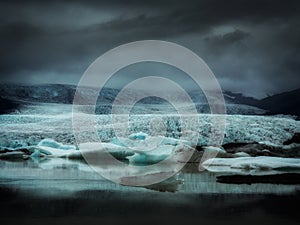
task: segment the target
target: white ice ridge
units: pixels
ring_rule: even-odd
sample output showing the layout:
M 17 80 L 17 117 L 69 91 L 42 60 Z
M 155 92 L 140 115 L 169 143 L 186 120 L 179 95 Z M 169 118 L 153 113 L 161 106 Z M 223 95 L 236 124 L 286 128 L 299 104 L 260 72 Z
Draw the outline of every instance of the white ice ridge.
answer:
M 250 170 L 258 170 L 262 171 L 273 170 L 300 170 L 300 158 L 286 158 L 278 157 L 260 156 L 258 157 L 250 157 L 228 158 L 215 158 L 206 160 L 202 165 L 204 168 L 211 172 L 233 172 L 239 170 L 249 171 Z

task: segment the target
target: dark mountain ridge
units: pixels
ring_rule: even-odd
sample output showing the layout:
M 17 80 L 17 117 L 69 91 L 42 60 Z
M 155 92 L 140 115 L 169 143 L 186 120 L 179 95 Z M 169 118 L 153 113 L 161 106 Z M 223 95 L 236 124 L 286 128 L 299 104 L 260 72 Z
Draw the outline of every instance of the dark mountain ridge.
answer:
M 72 104 L 74 95 L 77 87 L 74 85 L 56 84 L 26 85 L 2 84 L 0 86 L 0 94 L 1 114 L 10 112 L 18 108 L 23 104 L 42 103 L 49 103 Z M 255 107 L 266 110 L 268 115 L 277 114 L 288 114 L 300 116 L 300 89 L 282 93 L 267 97 L 260 100 L 252 97 L 247 97 L 240 93 L 235 93 L 228 91 L 223 91 L 225 101 L 227 105 L 242 105 Z M 119 92 L 119 90 L 111 88 L 103 88 L 98 98 L 97 105 L 106 105 L 106 107 L 110 106 Z M 195 103 L 207 107 L 207 102 L 204 94 L 200 91 L 191 91 L 189 94 Z M 89 96 L 96 94 L 98 90 L 91 88 L 83 88 L 82 102 L 86 104 L 90 102 Z M 150 98 L 141 100 L 141 104 L 159 104 L 165 102 L 164 100 L 161 101 L 157 98 Z M 133 90 L 127 94 L 130 95 L 137 94 L 137 92 Z M 205 113 L 208 110 L 204 110 Z

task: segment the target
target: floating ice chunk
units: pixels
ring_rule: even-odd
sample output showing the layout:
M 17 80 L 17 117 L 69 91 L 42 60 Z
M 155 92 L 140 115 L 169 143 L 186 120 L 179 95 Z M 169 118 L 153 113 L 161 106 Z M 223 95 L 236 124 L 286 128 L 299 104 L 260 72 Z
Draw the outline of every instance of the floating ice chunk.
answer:
M 48 155 L 52 157 L 56 157 L 60 158 L 64 157 L 72 159 L 83 158 L 82 153 L 83 150 L 87 156 L 88 153 L 89 155 L 94 154 L 100 154 L 104 152 L 105 151 L 109 153 L 113 156 L 118 159 L 124 159 L 128 156 L 132 156 L 135 154 L 130 149 L 110 143 L 84 143 L 79 146 L 81 151 L 77 150 L 70 150 L 66 151 L 59 148 L 55 148 L 47 146 L 39 145 L 35 147 L 42 153 L 46 155 Z
M 271 153 L 270 150 L 266 149 L 263 149 L 262 152 L 265 153 Z
M 185 162 L 188 160 L 187 156 L 191 156 L 192 154 L 193 149 L 191 147 L 184 145 L 179 145 L 175 146 L 171 145 L 162 145 L 150 151 L 136 151 L 135 155 L 130 157 L 126 157 L 129 159 L 130 163 L 137 164 L 154 164 L 166 159 L 170 156 L 173 155 L 172 159 L 176 162 Z
M 54 148 L 64 150 L 76 150 L 76 147 L 73 145 L 66 145 L 59 143 L 52 139 L 43 139 L 43 140 L 39 142 L 38 146 L 42 146 Z
M 229 158 L 217 158 L 209 159 L 202 164 L 203 167 L 209 171 L 213 172 L 218 171 L 218 166 L 222 172 L 231 172 L 237 169 L 238 170 L 273 170 L 271 169 L 278 170 L 300 170 L 300 159 L 292 158 L 271 157 L 267 156 L 261 156 L 257 157 L 251 157 Z
M 29 156 L 32 158 L 39 158 L 41 155 L 39 150 L 38 149 L 34 149 L 36 150 Z
M 133 156 L 127 157 L 129 159 L 130 163 L 137 164 L 152 164 L 156 163 L 165 159 L 172 154 L 174 147 L 173 145 L 162 145 L 152 150 L 143 152 L 142 150 L 135 153 Z
M 227 155 L 227 153 L 222 147 L 208 146 L 204 146 L 203 148 L 205 152 L 204 151 L 205 157 L 206 157 L 210 158 L 218 156 L 219 157 L 223 157 Z
M 135 153 L 131 150 L 125 147 L 120 146 L 110 143 L 102 143 L 103 148 L 106 150 L 112 155 L 116 158 L 119 159 L 124 159 L 126 157 L 135 155 L 133 154 Z
M 150 143 L 156 144 L 156 146 L 163 145 L 172 145 L 174 146 L 183 144 L 185 145 L 189 145 L 190 147 L 191 143 L 190 142 L 186 140 L 173 138 L 169 137 L 161 136 L 148 136 L 146 140 L 145 141 Z
M 258 142 L 258 144 L 265 145 L 270 147 L 277 148 L 281 147 L 281 145 L 275 144 L 269 141 L 262 141 Z
M 174 146 L 182 144 L 191 146 L 191 143 L 190 142 L 186 140 L 178 139 L 167 137 L 162 137 L 161 135 L 162 140 L 161 144 L 166 145 L 172 145 Z
M 46 158 L 47 156 L 50 157 L 68 157 L 69 154 L 80 152 L 77 150 L 68 150 L 68 151 L 57 148 L 49 147 L 50 146 L 37 145 L 35 148 L 41 152 Z
M 152 150 L 157 148 L 160 146 L 176 146 L 184 144 L 189 146 L 191 145 L 189 141 L 178 139 L 168 137 L 160 136 L 150 136 L 144 133 L 140 132 L 140 133 L 131 134 L 133 135 L 130 140 L 130 138 L 116 137 L 112 138 L 112 143 L 119 146 L 124 147 L 131 148 L 134 152 L 139 153 L 140 149 L 141 150 L 143 154 L 144 151 Z
M 51 139 L 43 139 L 43 140 L 39 142 L 38 146 L 45 146 L 55 148 L 59 148 L 60 146 L 61 145 L 57 142 Z
M 119 146 L 126 147 L 135 150 L 143 149 L 148 150 L 153 149 L 158 146 L 162 142 L 156 138 L 158 137 L 156 137 L 148 136 L 145 140 L 133 139 L 126 138 L 120 137 L 116 138 L 115 136 L 112 140 L 112 143 L 115 144 Z
M 234 153 L 233 156 L 234 157 L 250 157 L 250 155 L 248 153 L 244 152 L 236 152 L 238 153 Z
M 134 154 L 135 153 L 131 150 L 125 147 L 113 144 L 113 143 L 97 143 L 89 142 L 91 143 L 86 143 L 80 144 L 79 149 L 80 147 L 80 152 L 84 152 L 85 156 L 96 154 L 101 154 L 105 152 L 109 153 L 110 154 L 114 157 L 118 159 L 124 159 L 129 156 L 133 156 Z M 72 154 L 67 157 L 72 158 L 73 158 L 77 156 L 79 157 L 79 153 L 73 152 Z
M 149 135 L 143 132 L 137 132 L 139 133 L 134 133 L 128 136 L 129 139 L 134 140 L 145 140 L 147 137 Z

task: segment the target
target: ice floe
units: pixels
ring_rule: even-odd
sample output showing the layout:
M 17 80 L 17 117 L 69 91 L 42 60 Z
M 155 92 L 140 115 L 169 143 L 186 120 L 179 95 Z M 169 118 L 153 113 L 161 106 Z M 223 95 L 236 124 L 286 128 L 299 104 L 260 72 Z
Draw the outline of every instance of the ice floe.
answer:
M 202 166 L 206 169 L 211 172 L 237 172 L 250 173 L 250 171 L 262 171 L 262 172 L 275 170 L 278 171 L 300 171 L 300 158 L 286 158 L 278 157 L 260 156 L 258 157 L 249 157 L 227 158 L 217 158 L 209 159 L 202 163 Z

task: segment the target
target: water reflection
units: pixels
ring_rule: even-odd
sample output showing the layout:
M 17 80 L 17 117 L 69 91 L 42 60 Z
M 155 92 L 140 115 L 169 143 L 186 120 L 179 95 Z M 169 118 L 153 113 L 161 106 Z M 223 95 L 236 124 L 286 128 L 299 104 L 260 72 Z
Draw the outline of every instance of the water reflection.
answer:
M 44 193 L 53 194 L 62 192 L 67 193 L 71 193 L 75 191 L 94 190 L 103 190 L 133 192 L 148 192 L 159 191 L 174 192 L 186 194 L 191 193 L 200 193 L 205 194 L 217 193 L 222 194 L 229 193 L 250 194 L 271 193 L 275 194 L 288 193 L 292 193 L 300 189 L 300 185 L 289 185 L 261 183 L 253 184 L 229 184 L 216 182 L 216 174 L 208 172 L 197 172 L 198 164 L 189 164 L 177 175 L 159 184 L 148 186 L 146 188 L 125 186 L 117 184 L 105 179 L 95 172 L 82 160 L 72 160 L 56 158 L 37 161 L 29 159 L 22 161 L 4 161 L 0 160 L 0 185 L 23 189 L 30 190 L 36 193 Z M 111 168 L 111 171 L 117 171 L 117 168 Z M 47 189 L 47 192 L 41 191 Z

